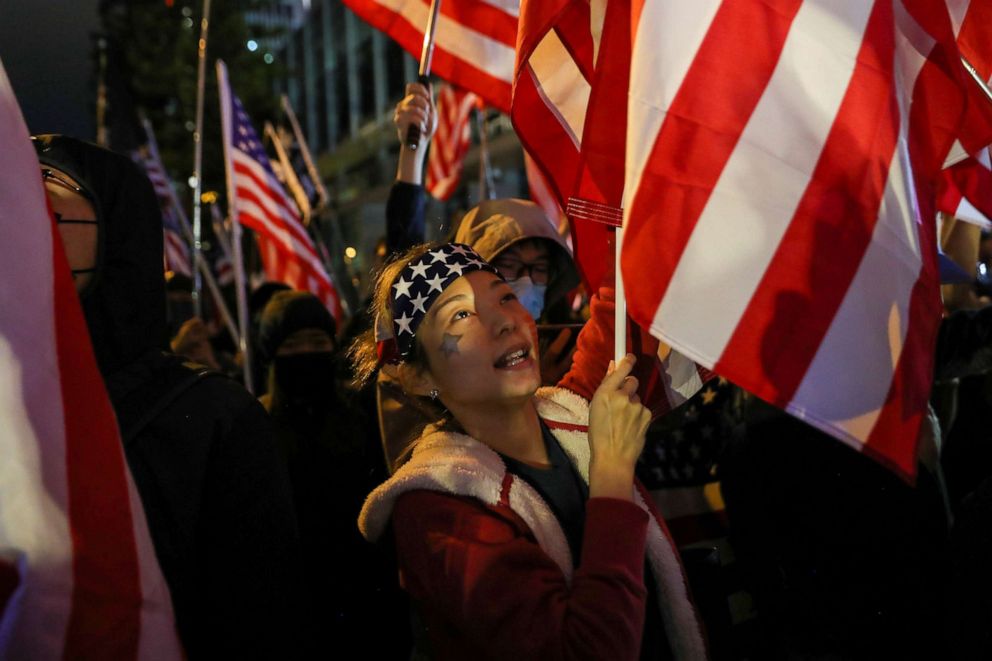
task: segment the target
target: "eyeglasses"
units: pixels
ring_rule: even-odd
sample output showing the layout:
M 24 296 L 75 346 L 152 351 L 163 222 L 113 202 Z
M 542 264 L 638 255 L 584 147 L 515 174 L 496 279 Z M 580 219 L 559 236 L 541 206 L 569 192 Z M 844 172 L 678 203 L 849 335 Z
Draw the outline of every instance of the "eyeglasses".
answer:
M 54 170 L 49 168 L 42 168 L 41 173 L 44 181 L 52 181 L 90 200 L 90 195 L 82 188 L 73 182 L 62 176 Z M 97 225 L 100 223 L 95 219 L 77 219 L 63 218 L 59 213 L 54 213 L 57 224 L 88 224 Z
M 53 181 L 83 196 L 88 197 L 88 195 L 83 189 L 73 182 L 62 176 L 54 170 L 49 168 L 42 168 L 41 172 L 43 180 L 48 180 Z
M 508 282 L 512 282 L 522 278 L 525 274 L 529 276 L 533 283 L 540 285 L 547 285 L 551 278 L 551 266 L 547 263 L 540 263 L 528 264 L 514 260 L 496 260 L 492 264 Z

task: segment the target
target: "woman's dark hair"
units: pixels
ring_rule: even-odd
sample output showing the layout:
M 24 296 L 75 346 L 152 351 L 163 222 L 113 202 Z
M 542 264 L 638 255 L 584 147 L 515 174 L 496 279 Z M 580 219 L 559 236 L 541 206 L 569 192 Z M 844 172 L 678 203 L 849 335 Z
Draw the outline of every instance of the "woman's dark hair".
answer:
M 398 276 L 407 265 L 435 246 L 431 244 L 421 244 L 411 248 L 383 266 L 376 277 L 372 292 L 372 298 L 369 308 L 369 315 L 372 320 L 372 326 L 356 338 L 348 348 L 348 356 L 353 368 L 355 386 L 360 388 L 371 382 L 378 370 L 378 354 L 375 336 L 375 328 L 377 324 L 392 329 L 393 323 L 390 291 Z M 419 368 L 426 368 L 427 364 L 419 343 L 415 340 L 411 354 L 405 361 Z
M 393 326 L 390 292 L 395 281 L 406 266 L 430 249 L 437 248 L 432 244 L 423 244 L 410 249 L 386 264 L 377 275 L 369 308 L 369 315 L 373 321 L 372 326 L 354 339 L 349 346 L 347 354 L 353 369 L 353 387 L 360 389 L 375 381 L 379 366 L 378 352 L 375 336 L 376 321 L 391 330 Z M 384 396 L 397 402 L 409 412 L 411 421 L 420 420 L 395 437 L 382 438 L 390 470 L 394 470 L 408 459 L 425 426 L 432 425 L 448 428 L 456 431 L 460 429 L 449 412 L 437 401 L 405 392 L 397 379 L 380 379 L 379 386 Z M 429 369 L 427 358 L 419 342 L 415 339 L 410 353 L 405 362 L 417 369 Z

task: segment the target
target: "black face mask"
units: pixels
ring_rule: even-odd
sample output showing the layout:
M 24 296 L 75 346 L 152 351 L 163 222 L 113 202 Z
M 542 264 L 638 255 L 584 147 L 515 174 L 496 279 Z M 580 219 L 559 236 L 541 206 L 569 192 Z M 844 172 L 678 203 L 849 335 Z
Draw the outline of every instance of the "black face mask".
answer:
M 310 352 L 276 357 L 273 362 L 276 387 L 286 399 L 297 401 L 314 401 L 327 398 L 334 392 L 335 378 L 332 352 Z

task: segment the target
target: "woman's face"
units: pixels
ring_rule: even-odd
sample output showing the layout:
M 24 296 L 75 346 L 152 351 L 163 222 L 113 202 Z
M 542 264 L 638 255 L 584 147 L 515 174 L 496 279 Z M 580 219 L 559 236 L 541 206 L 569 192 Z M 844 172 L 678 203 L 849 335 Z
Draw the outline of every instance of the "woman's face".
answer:
M 417 337 L 429 365 L 429 387 L 437 388 L 442 402 L 454 413 L 463 405 L 507 403 L 513 400 L 529 401 L 541 383 L 539 366 L 536 327 L 534 321 L 506 283 L 495 275 L 485 271 L 475 271 L 460 278 L 447 287 L 434 303 L 417 331 Z

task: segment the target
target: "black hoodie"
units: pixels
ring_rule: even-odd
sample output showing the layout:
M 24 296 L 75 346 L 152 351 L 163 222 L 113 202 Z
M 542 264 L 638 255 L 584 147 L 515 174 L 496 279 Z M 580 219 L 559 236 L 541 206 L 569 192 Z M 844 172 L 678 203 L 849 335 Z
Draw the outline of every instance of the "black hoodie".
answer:
M 99 227 L 97 271 L 80 298 L 101 372 L 107 377 L 151 350 L 168 349 L 164 276 L 162 266 L 163 244 L 162 220 L 159 205 L 151 184 L 138 165 L 126 157 L 73 138 L 57 135 L 44 135 L 33 138 L 41 165 L 56 168 L 72 177 L 90 196 L 96 210 Z

